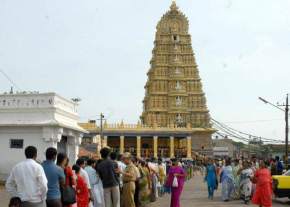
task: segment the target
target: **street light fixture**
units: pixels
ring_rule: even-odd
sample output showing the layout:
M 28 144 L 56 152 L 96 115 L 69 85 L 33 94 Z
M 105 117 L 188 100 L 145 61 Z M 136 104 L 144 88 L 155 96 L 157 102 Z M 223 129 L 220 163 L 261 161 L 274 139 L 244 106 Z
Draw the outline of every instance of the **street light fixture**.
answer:
M 288 97 L 288 93 L 286 96 L 286 103 L 285 105 L 281 105 L 281 106 L 285 106 L 285 109 L 283 109 L 276 105 L 270 102 L 263 98 L 259 97 L 259 101 L 260 100 L 266 104 L 272 105 L 274 107 L 284 112 L 285 114 L 285 162 L 286 166 L 288 163 L 288 141 L 289 127 L 288 122 L 289 110 Z
M 259 97 L 259 101 L 260 100 L 266 104 L 268 104 L 284 112 L 285 112 L 285 110 L 274 104 L 273 104 L 270 102 L 261 97 Z M 288 96 L 288 95 L 287 94 L 287 96 Z

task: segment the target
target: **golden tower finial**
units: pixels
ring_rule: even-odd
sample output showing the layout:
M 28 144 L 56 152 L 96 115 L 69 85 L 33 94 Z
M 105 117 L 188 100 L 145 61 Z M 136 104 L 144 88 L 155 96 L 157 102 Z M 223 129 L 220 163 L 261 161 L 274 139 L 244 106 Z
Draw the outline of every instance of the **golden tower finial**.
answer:
M 172 0 L 172 3 L 170 7 L 171 10 L 178 10 L 178 8 L 176 4 L 176 0 Z

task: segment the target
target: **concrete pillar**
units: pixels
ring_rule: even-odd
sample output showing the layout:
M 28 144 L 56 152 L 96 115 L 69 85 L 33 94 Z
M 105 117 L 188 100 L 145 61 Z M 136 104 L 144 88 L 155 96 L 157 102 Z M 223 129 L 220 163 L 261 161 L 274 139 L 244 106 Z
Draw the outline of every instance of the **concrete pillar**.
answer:
M 188 136 L 187 139 L 187 158 L 192 158 L 192 149 L 191 140 L 191 136 Z
M 174 137 L 172 136 L 170 136 L 170 158 L 171 158 L 175 157 L 174 152 Z
M 141 156 L 141 136 L 137 136 L 137 150 L 136 154 L 139 159 Z
M 74 137 L 68 137 L 68 150 L 67 154 L 70 162 L 70 164 L 74 164 L 76 161 L 78 157 L 79 150 L 79 146 L 81 143 L 82 138 L 82 134 L 76 134 L 76 136 Z
M 153 144 L 154 154 L 154 158 L 158 158 L 158 136 L 154 136 L 153 139 Z
M 120 154 L 123 154 L 124 152 L 124 141 L 125 137 L 124 136 L 120 136 Z

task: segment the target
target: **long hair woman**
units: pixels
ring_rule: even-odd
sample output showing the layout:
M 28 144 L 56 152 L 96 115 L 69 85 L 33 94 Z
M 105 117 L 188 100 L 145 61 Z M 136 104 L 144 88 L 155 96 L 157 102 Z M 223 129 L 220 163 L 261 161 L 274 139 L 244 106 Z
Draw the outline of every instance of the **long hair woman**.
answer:
M 169 170 L 168 177 L 166 182 L 166 186 L 171 188 L 171 202 L 170 207 L 180 207 L 180 198 L 183 188 L 186 176 L 186 174 L 183 168 L 179 166 L 178 165 L 178 160 L 174 158 L 173 160 L 172 158 L 172 165 L 170 169 Z M 176 176 L 178 185 L 177 186 L 173 186 L 173 183 Z

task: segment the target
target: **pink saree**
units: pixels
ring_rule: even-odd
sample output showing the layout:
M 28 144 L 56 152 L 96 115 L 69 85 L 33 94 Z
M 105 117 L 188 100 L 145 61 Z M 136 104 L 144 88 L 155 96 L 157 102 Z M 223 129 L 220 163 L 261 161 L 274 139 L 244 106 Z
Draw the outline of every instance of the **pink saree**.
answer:
M 186 173 L 185 172 L 183 168 L 178 166 L 172 166 L 169 170 L 169 172 L 168 177 L 166 182 L 166 186 L 171 188 L 171 203 L 170 207 L 180 207 L 180 198 L 183 188 L 185 180 Z M 185 175 L 181 177 L 177 177 L 178 181 L 178 187 L 172 187 L 173 180 L 174 178 L 174 174 L 180 174 Z

